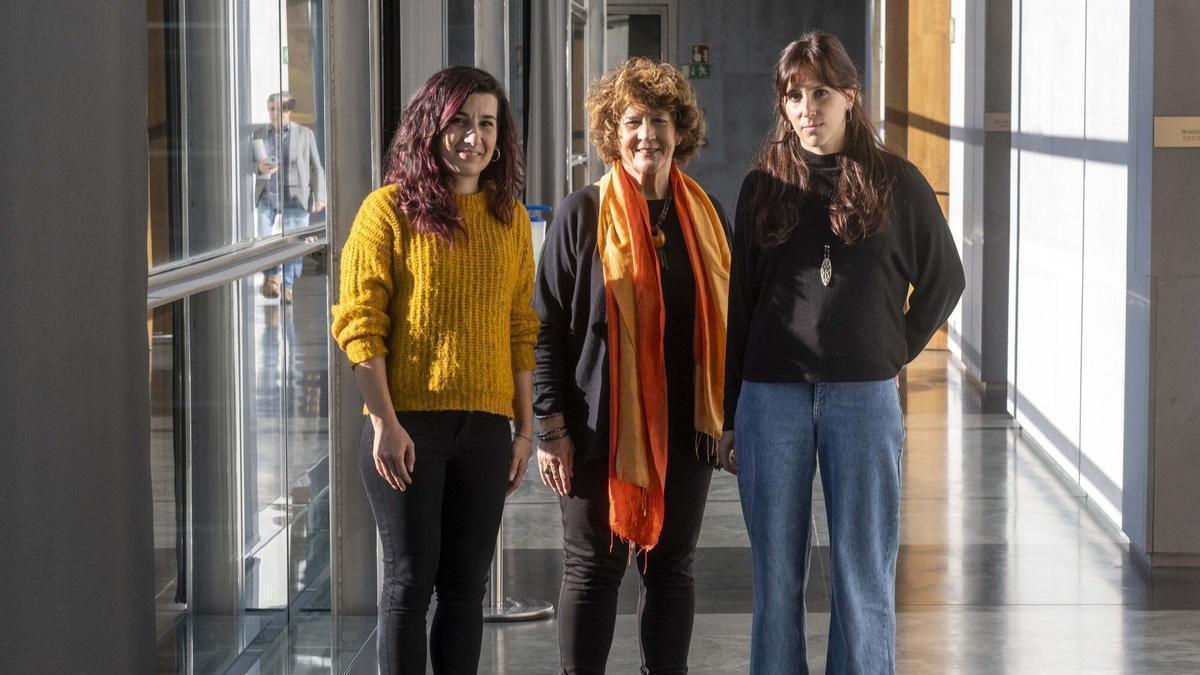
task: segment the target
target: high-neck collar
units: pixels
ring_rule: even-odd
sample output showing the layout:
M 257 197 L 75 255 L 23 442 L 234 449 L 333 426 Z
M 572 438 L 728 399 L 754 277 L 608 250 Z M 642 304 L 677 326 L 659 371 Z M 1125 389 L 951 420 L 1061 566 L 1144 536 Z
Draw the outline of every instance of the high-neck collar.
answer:
M 838 167 L 841 153 L 817 154 L 806 149 L 801 146 L 799 150 L 802 158 L 811 168 L 819 170 L 834 169 Z
M 469 209 L 473 210 L 486 208 L 489 198 L 489 194 L 487 189 L 481 187 L 478 191 L 469 194 L 459 193 L 453 193 L 455 201 L 461 208 L 465 210 Z

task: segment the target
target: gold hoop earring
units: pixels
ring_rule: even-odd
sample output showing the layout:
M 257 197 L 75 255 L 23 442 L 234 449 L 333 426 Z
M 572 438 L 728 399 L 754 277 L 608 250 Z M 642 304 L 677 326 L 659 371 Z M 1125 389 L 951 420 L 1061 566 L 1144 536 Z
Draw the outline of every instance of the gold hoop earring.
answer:
M 499 160 L 501 155 L 500 150 L 497 148 L 495 148 L 493 156 L 491 160 L 491 163 L 495 163 Z

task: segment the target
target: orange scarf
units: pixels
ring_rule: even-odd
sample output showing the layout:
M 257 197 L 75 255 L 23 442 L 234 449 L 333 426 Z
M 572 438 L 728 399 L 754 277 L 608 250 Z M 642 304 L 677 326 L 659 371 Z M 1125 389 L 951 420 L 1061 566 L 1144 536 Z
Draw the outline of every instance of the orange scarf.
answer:
M 668 449 L 667 397 L 663 339 L 665 318 L 659 264 L 652 241 L 648 207 L 639 187 L 628 175 L 618 161 L 600 182 L 598 245 L 605 281 L 610 369 L 609 521 L 613 534 L 647 551 L 657 544 L 664 519 L 664 494 Z M 730 252 L 720 219 L 704 190 L 672 164 L 669 184 L 694 274 L 696 297 L 694 335 L 695 379 L 694 428 L 712 445 L 721 434 L 723 418 L 724 364 Z

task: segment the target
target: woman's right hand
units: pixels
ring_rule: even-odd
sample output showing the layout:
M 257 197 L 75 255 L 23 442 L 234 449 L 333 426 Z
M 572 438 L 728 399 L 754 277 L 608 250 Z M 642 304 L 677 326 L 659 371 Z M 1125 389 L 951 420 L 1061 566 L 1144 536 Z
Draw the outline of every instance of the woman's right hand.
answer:
M 552 489 L 557 494 L 561 496 L 569 496 L 571 489 L 571 479 L 573 475 L 573 461 L 575 449 L 572 440 L 568 434 L 556 440 L 548 441 L 538 441 L 537 458 L 538 469 L 543 483 Z
M 404 492 L 413 482 L 412 474 L 415 461 L 415 446 L 408 433 L 394 416 L 389 419 L 372 418 L 374 433 L 373 456 L 377 472 L 394 489 Z

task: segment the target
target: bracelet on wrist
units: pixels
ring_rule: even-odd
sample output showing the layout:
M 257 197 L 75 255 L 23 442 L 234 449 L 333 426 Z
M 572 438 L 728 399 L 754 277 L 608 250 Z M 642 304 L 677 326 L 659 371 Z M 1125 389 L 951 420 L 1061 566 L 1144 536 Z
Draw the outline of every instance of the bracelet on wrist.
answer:
M 533 444 L 533 440 L 530 436 L 523 434 L 519 432 L 514 432 L 514 438 L 521 438 Z
M 549 441 L 561 439 L 567 435 L 567 430 L 565 426 L 562 426 L 549 430 L 537 432 L 536 436 L 539 441 Z

